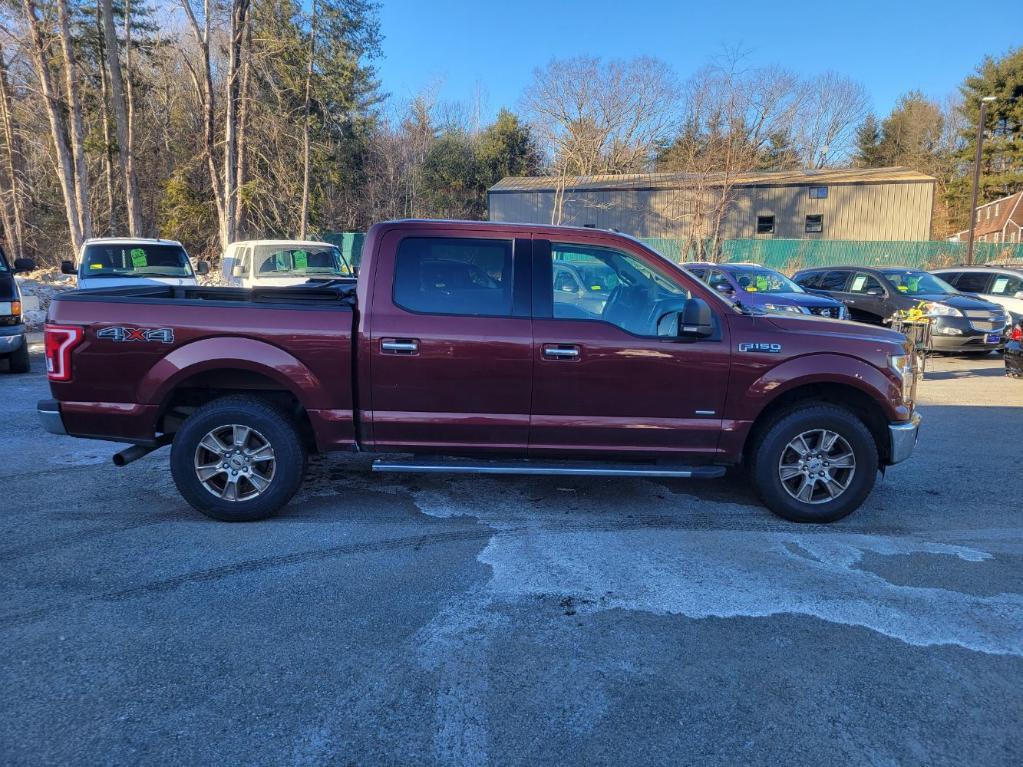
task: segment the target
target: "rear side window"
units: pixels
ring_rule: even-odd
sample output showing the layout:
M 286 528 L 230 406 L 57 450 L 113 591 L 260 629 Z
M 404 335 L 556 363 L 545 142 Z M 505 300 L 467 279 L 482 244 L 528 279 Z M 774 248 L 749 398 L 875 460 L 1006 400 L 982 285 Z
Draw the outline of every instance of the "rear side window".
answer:
M 819 289 L 826 291 L 843 291 L 848 278 L 848 273 L 839 271 L 828 271 L 823 274 L 818 285 Z
M 951 283 L 957 289 L 963 292 L 978 293 L 982 293 L 987 292 L 987 288 L 991 277 L 991 273 L 977 272 L 963 272 Z M 943 279 L 947 279 L 948 275 L 938 275 Z
M 1012 297 L 1023 289 L 1023 278 L 1004 274 L 998 274 L 994 278 L 990 293 L 996 295 Z
M 513 295 L 512 262 L 512 240 L 453 238 L 413 237 L 402 240 L 398 247 L 393 292 L 394 303 L 403 308 L 418 313 L 483 316 L 512 316 Z
M 876 278 L 871 275 L 862 273 L 857 273 L 854 277 L 848 289 L 849 293 L 867 294 L 874 290 L 876 294 L 883 294 L 883 288 L 880 282 Z

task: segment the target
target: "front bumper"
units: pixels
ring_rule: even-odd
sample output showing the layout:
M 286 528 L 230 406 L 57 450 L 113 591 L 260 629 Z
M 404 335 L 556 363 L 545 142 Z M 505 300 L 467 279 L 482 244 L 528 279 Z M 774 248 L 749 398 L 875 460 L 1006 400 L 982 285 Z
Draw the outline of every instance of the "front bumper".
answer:
M 16 351 L 25 343 L 25 325 L 20 324 L 11 326 L 0 326 L 0 355 Z
M 908 421 L 889 424 L 889 465 L 900 463 L 911 455 L 916 445 L 921 419 L 920 414 L 914 411 Z
M 999 322 L 985 322 L 979 319 L 971 319 L 964 317 L 950 317 L 940 316 L 932 321 L 930 350 L 952 352 L 959 351 L 968 352 L 973 351 L 980 352 L 986 350 L 991 351 L 1002 348 L 1005 341 L 1003 324 Z M 995 341 L 989 343 L 988 339 L 993 336 L 997 337 Z
M 51 399 L 40 400 L 37 404 L 37 412 L 42 426 L 45 431 L 55 434 L 63 435 L 67 434 L 61 415 L 58 401 Z

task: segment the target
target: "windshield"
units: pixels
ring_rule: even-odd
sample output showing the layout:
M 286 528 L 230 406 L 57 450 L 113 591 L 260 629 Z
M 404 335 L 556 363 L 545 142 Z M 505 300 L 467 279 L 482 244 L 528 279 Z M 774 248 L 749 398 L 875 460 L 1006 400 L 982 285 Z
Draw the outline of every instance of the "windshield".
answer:
M 187 253 L 180 245 L 140 243 L 94 243 L 86 246 L 82 261 L 80 273 L 82 277 L 92 278 L 113 277 L 156 277 L 185 278 L 194 277 Z
M 8 268 L 5 255 L 2 249 L 0 249 L 0 273 L 7 272 Z
M 958 292 L 951 285 L 938 278 L 926 272 L 914 270 L 886 270 L 882 272 L 901 294 L 913 295 L 953 294 Z
M 285 276 L 324 277 L 352 276 L 352 270 L 339 249 L 330 245 L 305 245 L 299 246 L 261 245 L 254 248 L 254 273 L 257 278 L 272 278 Z
M 769 294 L 784 293 L 801 293 L 805 292 L 800 286 L 780 273 L 769 269 L 734 269 L 731 273 L 742 289 L 748 292 Z

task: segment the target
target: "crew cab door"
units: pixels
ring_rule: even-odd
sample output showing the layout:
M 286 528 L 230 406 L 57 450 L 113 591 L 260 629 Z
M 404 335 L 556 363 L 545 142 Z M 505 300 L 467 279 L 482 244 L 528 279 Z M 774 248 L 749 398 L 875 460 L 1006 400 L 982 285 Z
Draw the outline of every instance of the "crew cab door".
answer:
M 374 260 L 373 273 L 362 276 L 373 281 L 372 305 L 366 314 L 368 342 L 361 350 L 369 365 L 369 391 L 361 403 L 367 443 L 376 450 L 447 453 L 488 451 L 524 454 L 527 447 L 532 369 L 529 275 L 530 240 L 507 232 L 448 230 L 435 226 L 419 231 L 404 228 L 385 232 Z
M 717 316 L 719 332 L 713 341 L 658 337 L 657 320 L 666 313 L 679 310 L 689 296 L 689 281 L 653 255 L 600 244 L 599 239 L 564 243 L 533 239 L 533 387 L 529 445 L 530 455 L 573 454 L 661 455 L 714 454 L 721 428 L 730 357 L 727 325 Z M 556 265 L 567 264 L 581 276 L 587 300 L 561 294 L 555 282 Z M 716 312 L 719 304 L 708 296 Z

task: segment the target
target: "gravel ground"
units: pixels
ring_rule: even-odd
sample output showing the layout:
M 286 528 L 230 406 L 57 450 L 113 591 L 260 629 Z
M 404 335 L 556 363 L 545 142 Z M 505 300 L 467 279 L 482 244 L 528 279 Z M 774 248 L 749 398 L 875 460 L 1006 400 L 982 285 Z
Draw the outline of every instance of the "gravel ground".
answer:
M 299 498 L 276 520 L 243 526 L 211 522 L 185 507 L 171 484 L 164 450 L 120 470 L 109 464 L 114 445 L 43 435 L 36 425 L 34 403 L 48 392 L 43 374 L 0 375 L 1 603 L 0 763 L 37 764 L 432 764 L 1009 765 L 1023 762 L 1023 486 L 1019 480 L 1023 382 L 1003 378 L 1000 360 L 935 360 L 920 392 L 925 425 L 915 457 L 890 471 L 858 513 L 832 526 L 796 526 L 771 517 L 737 475 L 713 481 L 368 476 L 361 461 L 316 459 Z

